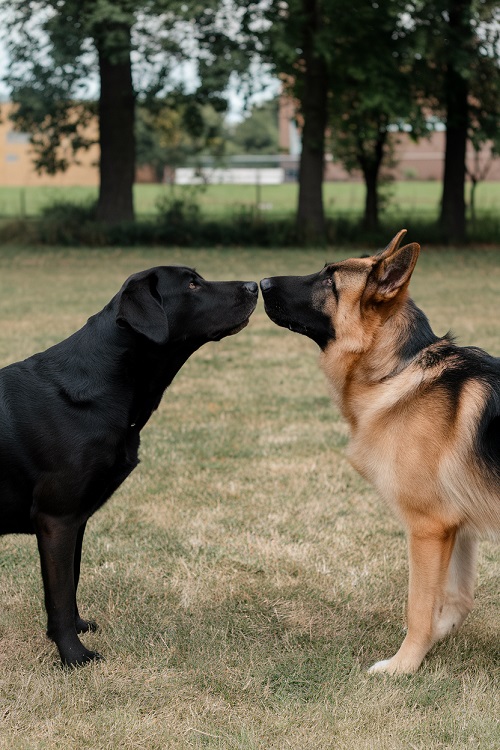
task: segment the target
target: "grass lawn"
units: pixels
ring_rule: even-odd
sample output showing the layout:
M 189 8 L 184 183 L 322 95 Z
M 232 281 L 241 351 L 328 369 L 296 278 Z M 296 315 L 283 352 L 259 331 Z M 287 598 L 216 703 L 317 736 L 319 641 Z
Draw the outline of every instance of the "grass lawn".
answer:
M 297 204 L 298 184 L 285 184 L 276 186 L 262 186 L 258 197 L 256 187 L 247 185 L 213 185 L 195 193 L 206 215 L 220 216 L 254 207 L 258 201 L 264 214 L 283 216 L 294 212 Z M 37 215 L 42 207 L 58 201 L 68 201 L 79 203 L 96 200 L 97 188 L 73 187 L 30 187 L 22 188 L 0 187 L 0 217 L 9 217 L 22 215 L 31 216 Z M 442 185 L 438 182 L 405 181 L 392 184 L 389 189 L 391 214 L 424 218 L 433 220 L 437 215 Z M 360 183 L 324 183 L 325 209 L 328 215 L 334 216 L 340 213 L 357 214 L 362 213 L 364 198 L 364 186 Z M 140 184 L 135 186 L 135 206 L 138 217 L 154 216 L 157 212 L 157 202 L 159 198 L 172 195 L 172 186 Z M 493 213 L 498 214 L 500 203 L 500 182 L 484 182 L 479 185 L 476 192 L 476 203 L 478 215 Z M 192 194 L 192 189 L 176 186 L 174 190 L 177 197 Z
M 143 432 L 142 463 L 110 501 L 90 521 L 85 540 L 79 596 L 82 615 L 96 617 L 101 631 L 83 636 L 85 644 L 102 652 L 106 661 L 72 672 L 59 668 L 55 646 L 46 639 L 41 579 L 34 537 L 7 536 L 0 539 L 0 749 L 5 750 L 112 750 L 205 748 L 231 750 L 337 750 L 432 750 L 440 748 L 494 750 L 500 748 L 499 548 L 489 541 L 481 545 L 476 607 L 457 636 L 434 647 L 417 676 L 393 678 L 366 675 L 368 665 L 395 652 L 402 638 L 407 580 L 406 542 L 398 521 L 345 460 L 346 428 L 329 399 L 327 386 L 317 366 L 317 348 L 310 340 L 272 325 L 260 304 L 248 327 L 238 335 L 204 347 L 187 362 Z M 187 263 L 209 278 L 259 279 L 266 275 L 313 272 L 327 260 L 324 251 L 218 250 L 40 250 L 3 247 L 0 252 L 0 365 L 23 358 L 67 336 L 107 302 L 130 273 L 156 264 Z M 500 256 L 497 248 L 482 252 L 435 249 L 423 252 L 412 283 L 413 296 L 426 311 L 437 334 L 453 328 L 461 343 L 480 345 L 500 357 Z

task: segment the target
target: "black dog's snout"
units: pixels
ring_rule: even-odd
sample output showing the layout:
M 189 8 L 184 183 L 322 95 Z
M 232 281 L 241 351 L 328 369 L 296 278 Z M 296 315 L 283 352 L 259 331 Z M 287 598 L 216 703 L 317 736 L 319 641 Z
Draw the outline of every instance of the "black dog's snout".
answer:
M 272 284 L 272 279 L 268 278 L 265 278 L 260 281 L 260 285 L 262 292 L 266 292 L 267 291 L 271 288 Z
M 244 282 L 243 287 L 248 291 L 253 294 L 258 294 L 258 287 L 257 283 L 253 281 L 248 281 L 250 282 Z

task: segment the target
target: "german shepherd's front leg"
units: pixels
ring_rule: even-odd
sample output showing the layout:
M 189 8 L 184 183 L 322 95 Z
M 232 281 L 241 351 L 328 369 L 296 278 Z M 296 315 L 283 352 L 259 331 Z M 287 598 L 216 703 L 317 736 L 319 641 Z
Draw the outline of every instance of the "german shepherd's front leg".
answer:
M 409 533 L 409 566 L 408 625 L 407 634 L 398 652 L 390 659 L 377 662 L 370 669 L 370 673 L 383 672 L 392 674 L 403 673 L 412 673 L 417 670 L 429 649 L 441 636 L 438 626 L 440 616 L 445 599 L 449 567 L 457 532 L 455 528 L 438 530 L 434 527 L 429 533 L 420 528 L 417 532 L 411 529 Z

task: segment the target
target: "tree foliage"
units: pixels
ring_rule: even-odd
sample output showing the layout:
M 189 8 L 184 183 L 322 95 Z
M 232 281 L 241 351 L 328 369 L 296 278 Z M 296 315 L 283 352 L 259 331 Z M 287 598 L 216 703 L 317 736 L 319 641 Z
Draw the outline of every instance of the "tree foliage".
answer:
M 137 113 L 136 131 L 137 147 L 137 164 L 153 167 L 158 181 L 163 181 L 167 169 L 171 170 L 203 155 L 208 155 L 216 159 L 221 159 L 226 149 L 226 134 L 223 116 L 210 104 L 199 104 L 190 97 L 175 97 L 175 103 L 171 98 L 156 101 L 154 107 L 139 106 Z
M 240 29 L 245 29 L 247 9 L 243 0 L 137 0 L 0 0 L 0 7 L 8 21 L 7 42 L 11 63 L 6 79 L 18 108 L 14 117 L 17 126 L 31 133 L 37 169 L 52 173 L 66 168 L 78 152 L 98 139 L 101 147 L 101 199 L 107 206 L 101 219 L 129 218 L 135 161 L 134 118 L 135 100 L 141 100 L 146 107 L 150 101 L 184 87 L 183 79 L 190 79 L 192 89 L 196 89 L 196 105 L 209 102 L 219 111 L 226 105 L 221 95 L 234 73 L 244 76 L 251 59 L 251 52 Z M 89 131 L 89 123 L 97 112 L 99 120 L 99 133 Z M 122 210 L 114 210 L 120 194 L 125 192 Z
M 227 139 L 228 143 L 228 152 L 243 154 L 277 154 L 279 150 L 278 115 L 279 103 L 277 98 L 262 104 L 253 106 L 248 115 L 240 122 L 228 129 Z
M 495 139 L 500 129 L 500 11 L 496 0 L 242 0 L 0 0 L 11 62 L 7 77 L 17 107 L 15 125 L 32 134 L 36 168 L 51 173 L 66 169 L 82 150 L 98 140 L 101 148 L 100 217 L 110 221 L 131 217 L 136 148 L 140 162 L 148 158 L 160 172 L 162 163 L 174 164 L 195 153 L 222 154 L 225 148 L 261 153 L 275 151 L 276 130 L 270 127 L 267 108 L 256 109 L 229 137 L 223 132 L 222 115 L 226 106 L 224 92 L 237 76 L 249 96 L 258 86 L 257 61 L 281 77 L 285 89 L 297 103 L 302 139 L 297 226 L 311 237 L 322 237 L 325 225 L 322 192 L 325 151 L 329 145 L 348 170 L 361 169 L 366 185 L 365 226 L 374 228 L 378 221 L 378 184 L 381 170 L 391 154 L 395 130 L 410 127 L 415 138 L 425 134 L 429 115 L 447 124 L 447 134 L 441 224 L 448 239 L 463 239 L 465 232 L 465 155 L 468 141 L 477 149 L 486 141 Z M 96 117 L 100 128 L 91 127 Z
M 283 74 L 288 93 L 298 102 L 300 118 L 303 124 L 303 157 L 301 162 L 300 191 L 304 196 L 302 207 L 299 200 L 299 222 L 313 219 L 319 232 L 324 224 L 322 209 L 314 213 L 311 196 L 316 204 L 322 199 L 318 185 L 322 182 L 324 154 L 326 145 L 323 135 L 327 124 L 334 154 L 349 170 L 361 168 L 367 187 L 365 225 L 375 227 L 378 221 L 378 203 L 377 186 L 381 162 L 391 151 L 389 140 L 390 129 L 411 122 L 415 134 L 421 131 L 423 120 L 419 105 L 411 96 L 412 42 L 404 27 L 403 19 L 407 4 L 404 0 L 392 0 L 382 3 L 363 0 L 291 0 L 284 2 L 274 0 L 265 13 L 270 23 L 266 44 L 277 71 Z
M 376 229 L 379 219 L 379 196 L 378 189 L 382 165 L 390 166 L 398 129 L 409 130 L 416 139 L 425 131 L 425 120 L 418 98 L 413 95 L 413 71 L 416 52 L 412 35 L 405 27 L 404 15 L 407 5 L 404 0 L 389 0 L 383 3 L 338 0 L 337 22 L 333 31 L 332 57 L 329 72 L 331 92 L 330 112 L 331 144 L 334 157 L 341 161 L 348 171 L 361 170 L 366 186 L 364 224 L 367 229 Z

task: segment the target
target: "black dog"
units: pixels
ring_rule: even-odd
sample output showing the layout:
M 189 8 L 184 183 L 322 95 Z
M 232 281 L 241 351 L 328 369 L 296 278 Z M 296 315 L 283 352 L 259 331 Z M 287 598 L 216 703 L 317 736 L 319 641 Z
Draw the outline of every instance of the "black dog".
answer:
M 97 628 L 95 623 L 81 619 L 76 602 L 82 542 L 87 520 L 113 493 L 137 465 L 140 432 L 160 402 L 163 393 L 190 355 L 208 341 L 217 341 L 244 328 L 256 306 L 258 291 L 256 282 L 209 282 L 187 267 L 157 267 L 131 276 L 116 296 L 78 332 L 44 352 L 0 370 L 0 533 L 36 533 L 40 555 L 48 622 L 47 635 L 56 642 L 63 664 L 77 666 L 100 656 L 84 647 L 76 634 Z

